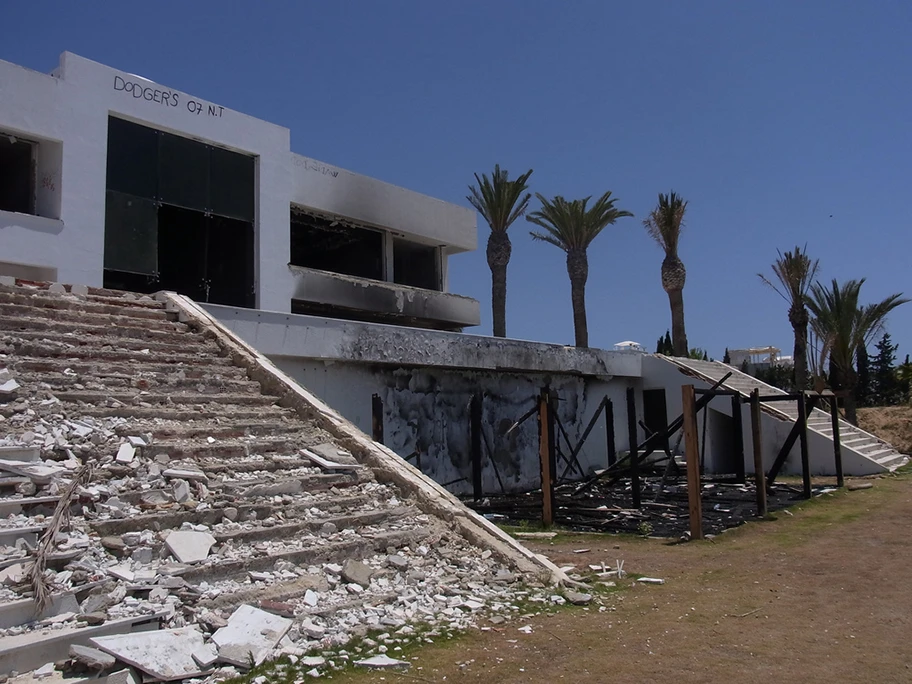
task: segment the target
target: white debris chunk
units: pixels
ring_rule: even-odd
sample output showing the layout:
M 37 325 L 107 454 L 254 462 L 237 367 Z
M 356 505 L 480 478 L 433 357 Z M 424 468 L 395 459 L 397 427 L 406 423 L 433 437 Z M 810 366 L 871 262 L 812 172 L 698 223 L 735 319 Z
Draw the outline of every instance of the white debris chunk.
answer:
M 380 654 L 363 660 L 355 661 L 355 664 L 359 666 L 377 669 L 394 668 L 408 669 L 412 664 L 407 661 L 398 660 L 390 657 L 384 654 Z
M 91 642 L 100 649 L 158 679 L 168 681 L 190 678 L 202 674 L 202 669 L 193 658 L 194 654 L 199 655 L 212 648 L 204 643 L 202 634 L 193 626 L 177 629 L 99 637 L 92 638 Z
M 203 561 L 209 556 L 209 551 L 216 541 L 212 535 L 206 532 L 188 531 L 181 530 L 170 532 L 165 540 L 166 547 L 180 563 L 191 563 Z
M 119 463 L 127 464 L 132 462 L 135 457 L 135 447 L 131 444 L 129 442 L 121 444 L 115 459 Z
M 213 634 L 212 641 L 218 648 L 219 660 L 243 667 L 250 666 L 251 659 L 256 666 L 262 663 L 290 629 L 293 621 L 247 605 L 241 605 L 230 617 L 227 626 L 220 629 Z
M 646 577 L 641 577 L 636 580 L 640 583 L 653 584 L 658 584 L 660 585 L 665 583 L 665 579 Z
M 195 480 L 197 481 L 208 482 L 208 477 L 202 471 L 186 469 L 178 469 L 167 469 L 162 474 L 164 477 L 174 479 Z

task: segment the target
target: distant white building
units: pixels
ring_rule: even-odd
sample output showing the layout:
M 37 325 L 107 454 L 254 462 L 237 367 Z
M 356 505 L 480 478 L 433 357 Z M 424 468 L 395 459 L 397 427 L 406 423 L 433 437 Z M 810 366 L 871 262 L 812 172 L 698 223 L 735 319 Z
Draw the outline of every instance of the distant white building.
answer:
M 742 349 L 729 349 L 730 365 L 740 369 L 746 362 L 751 371 L 762 370 L 777 366 L 789 366 L 793 365 L 793 360 L 791 356 L 780 356 L 781 350 L 775 347 L 770 346 L 768 347 L 762 347 Z
M 614 350 L 617 351 L 628 352 L 647 353 L 647 351 L 640 343 L 633 341 L 625 341 L 614 344 Z
M 0 60 L 0 275 L 149 292 L 170 288 L 206 303 L 452 330 L 480 324 L 478 301 L 448 293 L 447 261 L 452 254 L 474 250 L 477 244 L 476 212 L 290 152 L 290 130 L 142 78 L 65 52 L 50 76 Z

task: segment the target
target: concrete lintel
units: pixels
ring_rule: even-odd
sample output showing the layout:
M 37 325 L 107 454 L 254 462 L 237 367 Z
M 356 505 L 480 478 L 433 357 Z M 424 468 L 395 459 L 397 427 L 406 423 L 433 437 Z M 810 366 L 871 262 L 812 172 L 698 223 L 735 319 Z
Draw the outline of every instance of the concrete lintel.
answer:
M 234 333 L 267 357 L 290 357 L 411 367 L 430 367 L 535 373 L 557 373 L 610 379 L 615 376 L 640 378 L 643 354 L 571 347 L 559 345 L 428 330 L 381 324 L 346 321 L 310 316 L 201 304 L 203 308 Z

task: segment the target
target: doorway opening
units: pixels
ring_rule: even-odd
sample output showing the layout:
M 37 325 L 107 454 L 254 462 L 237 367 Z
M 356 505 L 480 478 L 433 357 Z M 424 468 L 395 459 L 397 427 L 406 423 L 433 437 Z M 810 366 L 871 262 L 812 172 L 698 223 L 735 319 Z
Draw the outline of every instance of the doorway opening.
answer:
M 255 307 L 255 158 L 170 134 L 110 116 L 108 135 L 106 212 L 105 226 L 104 287 L 145 292 L 172 290 L 198 301 L 244 307 Z

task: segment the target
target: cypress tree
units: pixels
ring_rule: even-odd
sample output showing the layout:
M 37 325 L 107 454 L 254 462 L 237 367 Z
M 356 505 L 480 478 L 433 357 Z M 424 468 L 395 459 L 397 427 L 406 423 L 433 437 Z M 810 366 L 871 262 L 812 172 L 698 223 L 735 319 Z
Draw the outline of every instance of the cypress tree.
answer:
M 894 366 L 896 358 L 895 354 L 898 346 L 893 344 L 889 333 L 885 333 L 876 346 L 877 354 L 873 359 L 871 366 L 872 392 L 874 401 L 880 406 L 889 406 L 897 404 L 900 399 L 901 389 L 897 374 L 897 370 Z
M 855 397 L 858 406 L 869 406 L 871 402 L 871 392 L 872 394 L 871 382 L 869 358 L 864 344 L 860 344 L 856 353 L 856 363 L 858 379 L 855 389 Z

